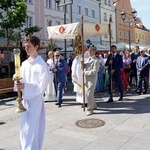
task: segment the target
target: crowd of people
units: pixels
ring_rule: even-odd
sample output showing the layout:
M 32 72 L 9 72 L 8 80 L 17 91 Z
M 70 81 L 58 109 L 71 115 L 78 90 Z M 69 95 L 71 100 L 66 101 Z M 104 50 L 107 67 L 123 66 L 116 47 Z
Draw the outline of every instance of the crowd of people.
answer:
M 132 87 L 135 87 L 135 91 L 139 94 L 144 93 L 142 94 L 146 94 L 147 92 L 147 88 L 149 87 L 150 81 L 150 72 L 149 68 L 150 54 L 150 49 L 140 49 L 139 46 L 135 46 L 134 50 L 131 52 L 127 51 L 129 50 L 120 51 L 122 52 L 117 51 L 117 47 L 113 46 L 114 47 L 115 47 L 116 52 L 114 52 L 111 50 L 110 49 L 110 54 L 99 54 L 99 52 L 96 52 L 96 57 L 98 58 L 100 66 L 99 67 L 98 77 L 97 80 L 97 84 L 95 88 L 95 92 L 99 92 L 104 90 L 110 87 L 109 84 L 111 84 L 107 81 L 111 81 L 112 83 L 111 89 L 112 88 L 112 86 L 114 91 L 118 84 L 115 78 L 115 75 L 116 73 L 113 75 L 112 82 L 110 78 L 113 73 L 112 72 L 110 76 L 109 74 L 110 70 L 113 70 L 115 67 L 115 71 L 117 71 L 118 71 L 117 79 L 119 75 L 121 79 L 121 83 L 123 87 L 123 93 L 126 93 L 130 91 Z M 121 58 L 120 63 L 117 63 L 117 62 L 119 58 Z M 113 60 L 111 65 L 110 66 L 109 61 Z M 122 56 L 117 59 L 115 58 L 119 55 L 120 56 Z M 143 87 L 141 86 L 144 85 Z M 107 56 L 107 60 L 106 58 Z
M 108 90 L 108 99 L 107 103 L 113 102 L 113 92 L 118 88 L 120 96 L 118 100 L 121 101 L 123 100 L 123 95 L 130 91 L 134 87 L 137 94 L 146 94 L 150 83 L 150 75 L 149 71 L 150 57 L 150 49 L 146 50 L 144 49 L 140 49 L 139 46 L 135 46 L 134 50 L 131 53 L 127 50 L 122 51 L 118 51 L 116 46 L 112 45 L 109 53 L 100 54 L 93 45 L 88 48 L 85 45 L 84 50 L 84 71 L 82 68 L 82 54 L 75 55 L 75 54 L 71 55 L 67 62 L 64 60 L 65 63 L 60 63 L 63 58 L 59 52 L 55 52 L 54 60 L 52 62 L 56 59 L 60 59 L 59 66 L 53 64 L 49 65 L 51 73 L 55 73 L 57 78 L 59 78 L 59 72 L 64 79 L 61 79 L 62 85 L 61 87 L 55 85 L 56 83 L 58 84 L 59 79 L 52 81 L 51 80 L 50 87 L 53 87 L 53 82 L 55 87 L 55 92 L 52 93 L 53 89 L 49 90 L 51 94 L 55 93 L 57 101 L 56 105 L 61 106 L 62 102 L 57 96 L 57 91 L 60 95 L 61 98 L 62 96 L 64 84 L 66 88 L 67 80 L 71 78 L 74 87 L 74 92 L 76 92 L 76 98 L 77 102 L 81 103 L 83 108 L 83 87 L 82 83 L 83 73 L 85 78 L 85 107 L 92 112 L 88 107 L 90 107 L 88 103 L 88 99 L 92 100 L 91 96 L 89 99 L 88 97 L 90 93 L 86 88 L 86 83 L 89 82 L 88 79 L 92 80 L 94 77 L 94 81 L 92 81 L 92 90 L 94 90 L 93 94 L 99 92 Z M 93 58 L 98 60 L 98 67 L 92 66 Z M 55 66 L 57 71 L 51 69 Z M 59 67 L 61 67 L 61 73 L 59 70 Z M 85 72 L 88 70 L 88 76 Z M 93 85 L 95 81 L 96 81 L 95 85 Z M 94 52 L 93 55 L 90 53 Z M 90 88 L 89 84 L 87 87 Z M 92 57 L 92 62 L 90 62 Z M 88 69 L 86 71 L 86 66 Z M 96 76 L 93 75 L 96 74 Z M 61 91 L 58 90 L 61 89 Z
M 150 49 L 144 50 L 146 49 L 140 49 L 139 46 L 135 46 L 134 51 L 130 52 L 126 50 L 122 51 L 118 51 L 116 46 L 112 45 L 109 53 L 101 54 L 93 47 L 89 47 L 86 51 L 86 55 L 84 63 L 85 67 L 83 71 L 85 78 L 85 103 L 87 106 L 87 111 L 90 110 L 90 112 L 87 112 L 87 115 L 91 115 L 96 107 L 94 104 L 92 110 L 89 109 L 91 105 L 89 101 L 91 101 L 93 97 L 89 97 L 91 90 L 93 94 L 94 96 L 94 93 L 99 92 L 103 91 L 107 89 L 108 91 L 108 99 L 107 103 L 113 102 L 113 92 L 117 87 L 120 97 L 119 95 L 118 101 L 122 101 L 125 93 L 130 92 L 131 88 L 135 87 L 134 88 L 136 93 L 140 95 L 141 94 L 147 94 L 147 89 L 149 88 L 150 82 L 150 67 L 149 69 L 150 61 Z M 82 81 L 82 73 L 81 62 L 82 57 L 78 55 L 79 56 L 76 56 L 73 62 L 72 73 L 73 71 L 72 77 L 72 81 L 74 85 L 74 91 L 77 93 L 76 98 L 77 102 L 83 103 L 83 92 L 82 90 L 83 86 L 81 85 Z M 93 57 L 97 59 L 99 63 L 98 69 L 96 69 L 97 67 L 91 65 L 94 63 Z M 95 79 L 91 83 L 88 80 L 89 77 L 91 81 L 92 79 L 97 78 L 95 86 L 94 84 Z M 94 51 L 94 55 L 92 58 L 92 64 L 91 61 L 91 53 L 92 49 Z M 94 92 L 92 91 L 93 89 L 90 88 L 90 83 L 94 87 Z M 88 87 L 88 91 L 86 88 L 86 83 L 88 82 Z M 88 74 L 86 74 L 86 68 L 88 68 Z
M 102 55 L 98 52 L 94 46 L 84 47 L 84 56 L 81 52 L 75 56 L 74 54 L 70 56 L 70 58 L 67 62 L 60 53 L 59 51 L 54 52 L 50 51 L 48 54 L 49 59 L 45 63 L 41 56 L 38 55 L 38 50 L 40 46 L 40 39 L 35 36 L 31 36 L 26 38 L 24 42 L 25 48 L 26 53 L 29 55 L 28 59 L 23 62 L 21 68 L 21 74 L 22 80 L 20 85 L 16 84 L 15 86 L 17 90 L 22 91 L 22 95 L 23 99 L 22 103 L 26 111 L 21 113 L 20 124 L 20 145 L 21 149 L 37 149 L 41 150 L 42 148 L 43 141 L 45 129 L 45 117 L 44 100 L 48 100 L 52 99 L 56 100 L 55 106 L 62 107 L 63 101 L 63 93 L 66 88 L 68 79 L 72 81 L 74 87 L 73 90 L 76 94 L 76 101 L 80 103 L 84 109 L 87 105 L 87 116 L 92 115 L 94 110 L 98 108 L 97 107 L 94 96 L 94 92 L 100 92 L 107 88 L 108 91 L 108 99 L 107 103 L 113 102 L 113 90 L 117 87 L 120 95 L 118 101 L 123 101 L 124 93 L 128 92 L 134 85 L 136 88 L 136 92 L 139 94 L 146 94 L 150 81 L 150 71 L 149 67 L 150 63 L 150 48 L 146 51 L 136 46 L 133 52 L 129 53 L 128 51 L 118 52 L 116 45 L 112 45 L 110 49 L 110 53 Z

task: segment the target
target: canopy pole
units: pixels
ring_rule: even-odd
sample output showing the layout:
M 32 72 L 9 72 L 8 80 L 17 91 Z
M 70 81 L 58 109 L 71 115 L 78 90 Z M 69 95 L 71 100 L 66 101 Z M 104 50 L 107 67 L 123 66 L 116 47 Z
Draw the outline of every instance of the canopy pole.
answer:
M 82 88 L 83 94 L 83 111 L 85 111 L 85 90 L 84 77 L 84 39 L 83 26 L 83 17 L 82 15 L 81 24 L 81 29 L 82 43 L 82 65 L 81 63 L 82 67 L 82 87 L 83 89 Z
M 110 54 L 111 52 L 111 26 L 112 18 L 110 16 L 109 21 L 109 40 L 110 50 Z M 113 85 L 112 87 L 113 83 L 113 75 L 111 73 L 111 83 L 110 81 L 111 87 L 111 91 L 112 93 Z M 112 71 L 112 63 L 110 66 L 110 70 Z M 111 57 L 111 59 L 112 59 L 112 58 Z

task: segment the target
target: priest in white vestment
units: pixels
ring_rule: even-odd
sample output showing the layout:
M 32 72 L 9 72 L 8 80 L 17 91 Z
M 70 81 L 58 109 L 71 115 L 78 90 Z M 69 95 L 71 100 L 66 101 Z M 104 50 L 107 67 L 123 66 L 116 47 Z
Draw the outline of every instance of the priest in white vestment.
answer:
M 83 95 L 82 80 L 83 80 L 82 78 L 82 74 L 81 63 L 82 57 L 83 56 L 79 55 L 75 57 L 72 64 L 72 80 L 74 87 L 73 91 L 76 92 L 76 101 L 82 104 L 83 104 Z M 87 104 L 87 99 L 85 95 L 85 104 Z
M 45 127 L 45 117 L 44 102 L 44 98 L 43 96 L 49 82 L 49 74 L 48 67 L 44 60 L 43 60 L 41 56 L 39 56 L 37 52 L 40 45 L 40 40 L 35 36 L 30 36 L 32 37 L 27 37 L 25 40 L 25 49 L 27 53 L 30 57 L 22 63 L 21 70 L 22 84 L 20 85 L 16 85 L 18 90 L 21 90 L 23 99 L 22 103 L 26 111 L 21 113 L 20 124 L 20 144 L 21 150 L 42 150 L 42 146 L 44 137 Z

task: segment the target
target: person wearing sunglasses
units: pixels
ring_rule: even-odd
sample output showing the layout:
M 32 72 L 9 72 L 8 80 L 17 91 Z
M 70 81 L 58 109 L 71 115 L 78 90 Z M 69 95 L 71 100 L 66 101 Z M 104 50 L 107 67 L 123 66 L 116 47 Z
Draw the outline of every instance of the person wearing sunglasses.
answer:
M 50 71 L 53 71 L 54 72 L 54 76 L 53 80 L 55 87 L 56 94 L 56 98 L 57 102 L 56 101 L 55 105 L 58 105 L 58 107 L 61 107 L 62 101 L 62 94 L 65 81 L 65 73 L 67 66 L 66 61 L 63 59 L 62 59 L 59 51 L 56 51 L 54 54 L 54 60 L 53 65 L 50 66 Z

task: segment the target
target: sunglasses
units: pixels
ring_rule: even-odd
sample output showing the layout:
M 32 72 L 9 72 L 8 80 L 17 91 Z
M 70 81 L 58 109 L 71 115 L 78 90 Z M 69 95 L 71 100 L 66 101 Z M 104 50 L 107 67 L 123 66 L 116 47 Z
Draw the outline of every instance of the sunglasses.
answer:
M 56 55 L 54 56 L 59 57 L 61 55 Z

